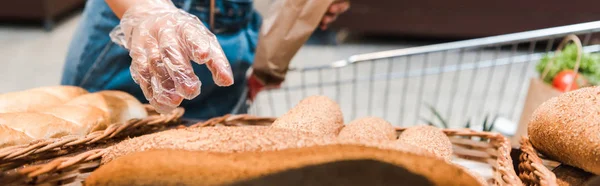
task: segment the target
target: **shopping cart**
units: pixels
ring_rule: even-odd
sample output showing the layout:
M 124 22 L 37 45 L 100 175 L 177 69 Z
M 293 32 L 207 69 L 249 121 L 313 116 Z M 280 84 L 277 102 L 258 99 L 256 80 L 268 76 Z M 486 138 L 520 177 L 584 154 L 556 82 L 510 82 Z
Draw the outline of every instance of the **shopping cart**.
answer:
M 306 67 L 297 67 L 290 69 L 282 88 L 260 93 L 248 113 L 260 116 L 278 116 L 284 113 L 306 96 L 318 94 L 328 96 L 339 103 L 347 121 L 364 116 L 374 116 L 381 117 L 398 126 L 408 126 L 428 123 L 441 124 L 437 118 L 444 118 L 448 127 L 465 127 L 468 122 L 471 127 L 477 127 L 485 121 L 500 117 L 518 123 L 530 77 L 537 76 L 534 66 L 545 53 L 553 51 L 562 38 L 569 34 L 576 34 L 581 38 L 585 52 L 600 52 L 600 44 L 594 36 L 600 31 L 600 21 L 572 25 L 462 41 L 356 55 L 327 65 Z

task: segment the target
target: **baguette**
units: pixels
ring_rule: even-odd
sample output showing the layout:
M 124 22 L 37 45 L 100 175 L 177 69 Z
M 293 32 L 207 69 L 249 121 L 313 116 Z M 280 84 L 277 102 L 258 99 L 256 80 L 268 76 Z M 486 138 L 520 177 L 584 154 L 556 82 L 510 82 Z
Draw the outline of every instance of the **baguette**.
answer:
M 147 113 L 143 105 L 132 96 L 120 91 L 102 91 L 95 93 L 80 96 L 62 105 L 36 109 L 36 111 L 22 112 L 0 113 L 0 134 L 4 134 L 0 138 L 0 147 L 29 143 L 34 140 L 62 137 L 68 135 L 85 135 L 91 132 L 105 129 L 111 124 L 125 121 L 136 118 L 140 119 L 147 117 Z M 70 95 L 78 94 L 75 90 Z
M 213 127 L 189 128 L 165 131 L 146 135 L 126 140 L 119 143 L 108 148 L 108 151 L 101 161 L 108 162 L 118 157 L 132 153 L 154 149 L 175 149 L 195 151 L 230 152 L 276 150 L 297 147 L 331 144 L 334 143 L 334 137 L 321 137 L 307 132 L 273 128 L 266 126 L 247 126 L 243 127 Z
M 533 147 L 543 154 L 554 160 L 559 161 L 565 164 L 580 168 L 588 172 L 600 175 L 600 113 L 600 87 L 588 87 L 565 93 L 548 100 L 538 107 L 534 112 L 528 127 L 528 134 Z
M 27 135 L 23 132 L 9 127 L 4 125 L 0 125 L 0 148 L 8 146 L 10 146 L 27 143 L 33 140 L 34 139 Z
M 180 150 L 154 150 L 129 154 L 102 166 L 90 174 L 83 184 L 90 186 L 99 185 L 249 185 L 485 185 L 475 177 L 460 167 L 439 159 L 416 155 L 412 153 L 351 145 L 327 145 L 325 146 L 297 148 L 276 151 L 231 153 L 195 152 Z
M 131 95 L 124 92 L 111 90 L 106 90 L 80 96 L 66 103 L 66 105 L 89 106 L 97 107 L 99 109 L 107 113 L 110 119 L 110 123 L 114 123 L 125 122 L 131 119 L 140 118 L 144 118 L 148 116 L 148 114 L 145 108 L 141 102 Z
M 14 92 L 0 94 L 0 113 L 17 112 L 33 111 L 50 107 L 62 104 L 80 95 L 86 94 L 88 92 L 86 90 L 79 87 L 71 86 L 49 86 L 47 87 L 43 87 Z
M 383 142 L 364 142 L 358 143 L 354 142 L 337 140 L 337 136 L 324 136 L 302 131 L 296 131 L 285 129 L 274 128 L 267 126 L 247 126 L 243 127 L 213 127 L 189 128 L 165 131 L 125 140 L 108 148 L 107 152 L 102 158 L 103 163 L 109 162 L 118 157 L 132 153 L 155 149 L 173 149 L 195 151 L 223 152 L 227 153 L 236 152 L 259 151 L 280 150 L 284 149 L 335 144 L 350 144 L 402 151 L 408 151 L 426 156 L 434 157 L 434 155 L 425 150 L 409 145 L 399 145 L 393 141 Z
M 444 134 L 442 130 L 436 127 L 424 125 L 422 126 L 416 126 L 410 127 L 401 133 L 397 141 L 401 144 L 407 144 L 422 148 L 427 150 L 431 152 L 437 156 L 449 161 L 453 153 L 452 148 L 452 144 L 449 138 Z

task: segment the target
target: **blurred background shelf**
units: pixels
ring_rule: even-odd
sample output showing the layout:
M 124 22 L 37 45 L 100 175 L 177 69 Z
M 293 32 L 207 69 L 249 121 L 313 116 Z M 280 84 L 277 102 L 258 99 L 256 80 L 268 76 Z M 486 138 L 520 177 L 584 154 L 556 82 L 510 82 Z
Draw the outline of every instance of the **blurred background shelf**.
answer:
M 351 0 L 351 6 L 350 10 L 341 16 L 334 23 L 334 27 L 340 29 L 346 29 L 352 33 L 375 35 L 412 36 L 444 38 L 468 38 L 490 36 L 558 26 L 600 20 L 600 1 L 594 0 L 566 1 L 553 0 L 545 1 L 527 1 L 515 0 L 493 1 L 466 0 L 454 1 L 428 0 L 409 1 L 403 0 L 381 0 L 377 1 L 365 0 Z
M 0 2 L 0 21 L 8 22 L 29 21 L 35 21 L 41 23 L 47 31 L 51 31 L 56 22 L 60 18 L 74 10 L 80 9 L 85 5 L 85 0 L 27 0 L 23 1 L 9 0 L 4 0 Z

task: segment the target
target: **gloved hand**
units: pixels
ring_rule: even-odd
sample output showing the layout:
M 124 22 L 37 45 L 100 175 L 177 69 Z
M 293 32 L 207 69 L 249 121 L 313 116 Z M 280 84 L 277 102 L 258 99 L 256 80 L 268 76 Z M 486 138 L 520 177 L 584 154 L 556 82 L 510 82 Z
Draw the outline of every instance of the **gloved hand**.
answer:
M 233 78 L 230 65 L 216 38 L 203 24 L 197 17 L 175 7 L 170 0 L 144 0 L 128 9 L 123 16 L 119 25 L 110 34 L 111 39 L 129 50 L 132 61 L 130 68 L 131 74 L 135 82 L 139 84 L 146 98 L 160 113 L 167 113 L 175 109 L 184 99 L 191 99 L 199 95 L 201 83 L 191 67 L 190 59 L 199 64 L 206 64 L 211 73 L 216 84 L 220 86 L 228 86 L 233 84 Z

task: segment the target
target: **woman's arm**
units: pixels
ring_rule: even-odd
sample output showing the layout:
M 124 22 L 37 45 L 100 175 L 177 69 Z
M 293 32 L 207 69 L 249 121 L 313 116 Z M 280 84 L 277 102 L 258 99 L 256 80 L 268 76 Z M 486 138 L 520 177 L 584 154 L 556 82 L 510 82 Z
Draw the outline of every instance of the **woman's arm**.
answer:
M 135 4 L 144 0 L 105 0 L 108 5 L 120 20 L 121 16 L 122 17 L 126 10 L 133 6 Z

